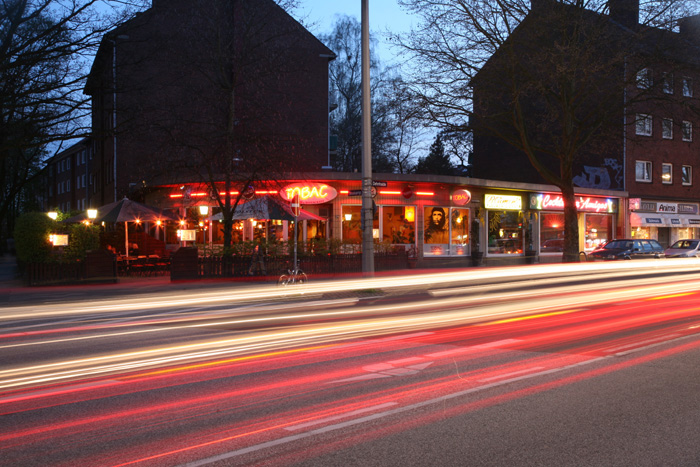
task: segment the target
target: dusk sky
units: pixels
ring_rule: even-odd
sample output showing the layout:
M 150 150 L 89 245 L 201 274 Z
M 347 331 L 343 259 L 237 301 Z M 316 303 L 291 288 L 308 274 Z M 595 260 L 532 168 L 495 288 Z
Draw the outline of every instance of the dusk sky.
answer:
M 346 0 L 340 1 L 318 0 L 301 0 L 301 8 L 296 14 L 307 17 L 305 22 L 313 24 L 311 31 L 316 35 L 330 33 L 336 15 L 347 15 L 356 17 L 359 21 L 361 17 L 361 0 Z M 406 31 L 410 28 L 412 19 L 398 4 L 397 0 L 369 0 L 369 23 L 372 31 L 382 33 L 388 30 L 395 32 Z M 386 61 L 391 60 L 391 54 L 382 37 L 378 36 L 381 60 Z

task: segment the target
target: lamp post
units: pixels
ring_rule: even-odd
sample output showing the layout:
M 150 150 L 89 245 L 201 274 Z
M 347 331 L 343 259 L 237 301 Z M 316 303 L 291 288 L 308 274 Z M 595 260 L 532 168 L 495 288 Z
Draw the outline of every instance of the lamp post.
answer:
M 361 57 L 362 71 L 361 75 L 362 87 L 362 216 L 363 220 L 362 233 L 362 268 L 363 276 L 371 278 L 374 274 L 374 261 L 373 218 L 372 193 L 371 126 L 370 72 L 369 27 L 368 19 L 369 13 L 368 0 L 362 0 L 361 19 Z
M 114 195 L 114 202 L 118 201 L 117 180 L 117 101 L 117 72 L 116 74 L 117 62 L 116 56 L 117 50 L 117 40 L 126 40 L 130 37 L 126 35 L 118 35 L 112 39 L 108 39 L 112 44 L 112 70 L 113 102 L 112 128 L 113 132 L 113 173 Z

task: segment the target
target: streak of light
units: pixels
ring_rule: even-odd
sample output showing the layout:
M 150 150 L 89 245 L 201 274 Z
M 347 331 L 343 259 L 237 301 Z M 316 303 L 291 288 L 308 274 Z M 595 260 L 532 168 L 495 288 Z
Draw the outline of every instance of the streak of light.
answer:
M 606 279 L 603 274 L 640 271 L 679 272 L 700 271 L 700 265 L 697 260 L 691 261 L 680 259 L 676 260 L 668 260 L 625 262 L 621 261 L 606 263 L 573 263 L 546 265 L 536 265 L 525 268 L 474 268 L 451 272 L 357 279 L 311 282 L 299 287 L 254 287 L 242 288 L 238 285 L 223 290 L 192 292 L 177 294 L 170 292 L 166 294 L 150 294 L 135 298 L 114 299 L 92 305 L 61 304 L 55 303 L 41 309 L 36 306 L 5 307 L 0 320 L 12 320 L 86 313 L 109 313 L 139 310 L 152 310 L 182 306 L 227 304 L 233 301 L 262 300 L 297 297 L 301 294 L 323 294 L 368 289 L 399 289 L 431 286 L 435 284 L 458 283 L 472 283 L 476 281 L 497 279 L 501 282 L 509 280 L 530 279 L 552 275 L 581 274 L 599 274 L 601 280 Z
M 318 345 L 337 342 L 343 339 L 374 336 L 388 332 L 397 333 L 438 328 L 510 316 L 547 313 L 566 306 L 591 304 L 609 301 L 646 297 L 669 290 L 678 291 L 679 284 L 666 284 L 633 289 L 602 291 L 594 295 L 580 295 L 552 297 L 520 303 L 515 307 L 511 304 L 493 304 L 471 309 L 463 297 L 449 297 L 431 302 L 430 307 L 442 311 L 425 311 L 425 302 L 416 302 L 355 308 L 351 310 L 285 316 L 286 319 L 298 320 L 303 317 L 325 317 L 393 312 L 421 312 L 411 315 L 373 318 L 328 324 L 299 325 L 292 329 L 257 332 L 228 339 L 210 340 L 183 345 L 164 347 L 58 362 L 0 371 L 0 388 L 13 388 L 122 371 L 150 368 L 160 365 L 170 365 L 182 362 L 247 353 L 268 352 L 287 347 Z M 272 318 L 252 318 L 254 319 L 228 321 L 225 323 L 240 323 L 267 322 Z M 689 284 L 686 288 L 696 290 L 700 285 Z

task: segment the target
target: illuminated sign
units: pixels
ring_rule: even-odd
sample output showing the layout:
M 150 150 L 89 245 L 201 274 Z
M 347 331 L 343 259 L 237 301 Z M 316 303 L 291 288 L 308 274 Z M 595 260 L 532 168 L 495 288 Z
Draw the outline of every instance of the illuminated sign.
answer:
M 471 201 L 472 197 L 471 193 L 465 189 L 458 189 L 453 193 L 452 198 L 453 201 L 456 205 L 463 206 L 467 204 Z
M 522 196 L 501 195 L 485 194 L 484 205 L 486 209 L 513 210 L 522 210 Z
M 50 242 L 55 246 L 67 246 L 68 244 L 68 235 L 60 234 L 51 234 L 49 237 Z
M 577 211 L 586 212 L 594 212 L 598 213 L 605 212 L 609 213 L 616 212 L 616 204 L 613 199 L 609 199 L 579 196 L 575 198 Z M 530 195 L 530 209 L 543 210 L 564 210 L 564 201 L 562 195 L 556 194 L 539 193 Z
M 299 196 L 300 200 L 302 204 L 319 204 L 328 202 L 334 199 L 337 195 L 336 189 L 324 183 L 293 183 L 283 188 L 279 193 L 282 198 L 287 201 L 291 201 L 294 197 Z

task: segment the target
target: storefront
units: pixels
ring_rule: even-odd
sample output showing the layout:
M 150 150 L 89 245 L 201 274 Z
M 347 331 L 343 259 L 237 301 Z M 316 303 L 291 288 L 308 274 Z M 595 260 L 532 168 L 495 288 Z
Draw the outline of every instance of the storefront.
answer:
M 617 237 L 617 217 L 619 198 L 576 195 L 576 204 L 578 215 L 579 237 L 579 251 L 589 252 L 608 241 Z M 561 255 L 563 251 L 564 229 L 564 202 L 561 194 L 555 193 L 538 192 L 529 194 L 529 209 L 535 213 L 535 243 L 540 255 L 547 256 Z
M 697 203 L 644 200 L 637 198 L 629 200 L 630 214 L 629 218 L 631 235 L 636 238 L 649 239 L 656 239 L 666 248 L 679 239 L 699 238 L 700 232 L 700 220 L 699 207 Z
M 560 195 L 540 189 L 553 188 L 541 185 L 507 183 L 507 187 L 499 188 L 499 182 L 455 177 L 426 176 L 399 174 L 377 174 L 372 186 L 373 218 L 372 233 L 375 243 L 389 249 L 404 249 L 416 255 L 422 266 L 441 265 L 467 265 L 466 259 L 476 251 L 495 262 L 515 264 L 538 254 L 562 253 L 564 227 L 563 204 Z M 344 252 L 360 252 L 362 243 L 362 195 L 360 175 L 346 173 L 308 174 L 308 179 L 280 181 L 249 186 L 242 195 L 234 219 L 233 238 L 236 243 L 253 240 L 284 241 L 295 239 L 313 245 L 314 241 L 331 241 L 340 243 Z M 215 197 L 199 186 L 183 184 L 162 187 L 152 193 L 151 203 L 177 210 L 182 217 L 183 229 L 198 230 L 195 241 L 216 244 L 223 243 L 223 227 L 221 211 L 216 205 Z M 591 250 L 600 243 L 614 237 L 618 199 L 579 195 L 581 250 Z M 269 215 L 242 212 L 247 206 L 265 197 L 272 198 L 282 204 L 284 213 Z M 301 202 L 301 215 L 296 219 L 290 215 L 292 200 L 297 197 Z M 210 207 L 206 215 L 198 211 L 201 206 Z M 235 190 L 230 193 L 233 198 L 240 196 Z

